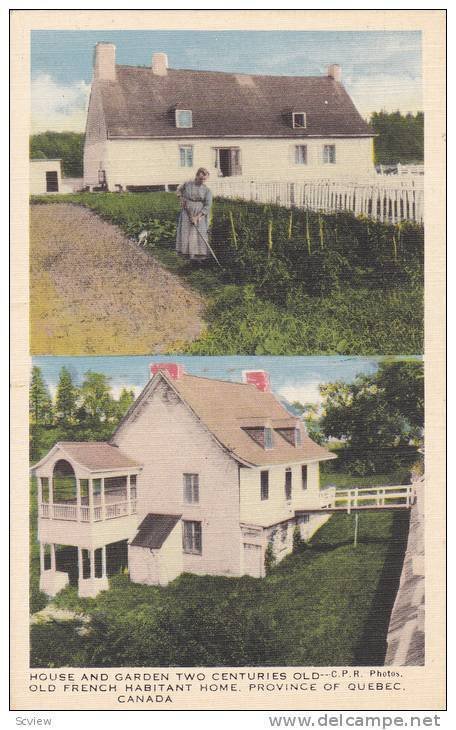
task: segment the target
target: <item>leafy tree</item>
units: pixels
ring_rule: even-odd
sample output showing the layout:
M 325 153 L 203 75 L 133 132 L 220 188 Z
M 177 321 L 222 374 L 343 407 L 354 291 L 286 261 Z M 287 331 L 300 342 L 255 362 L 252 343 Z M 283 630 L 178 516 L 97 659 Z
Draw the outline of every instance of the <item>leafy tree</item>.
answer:
M 43 378 L 41 370 L 38 366 L 34 366 L 32 370 L 32 375 L 30 389 L 30 402 L 29 407 L 31 423 L 37 425 L 48 425 L 52 423 L 53 410 L 51 398 L 46 384 Z
M 374 139 L 375 160 L 376 164 L 418 163 L 424 161 L 424 112 L 419 112 L 415 115 L 409 114 L 403 115 L 398 111 L 391 113 L 382 111 L 372 113 L 370 123 L 374 130 L 379 136 Z
M 83 173 L 83 162 L 84 134 L 72 132 L 57 132 L 47 131 L 47 132 L 30 136 L 30 157 L 33 159 L 61 159 L 63 175 L 71 177 L 82 177 Z
M 132 389 L 128 389 L 124 387 L 122 389 L 118 399 L 114 404 L 114 409 L 116 417 L 120 420 L 125 414 L 134 402 L 135 400 L 135 394 Z
M 416 459 L 416 445 L 421 438 L 424 421 L 424 384 L 422 363 L 415 361 L 390 361 L 381 363 L 375 375 L 360 375 L 350 384 L 339 381 L 323 386 L 321 390 L 326 399 L 324 413 L 320 422 L 321 429 L 326 437 L 334 437 L 346 441 L 345 458 L 351 459 L 357 472 L 365 474 L 393 467 L 399 458 L 408 455 L 412 447 Z
M 75 422 L 75 417 L 77 409 L 78 389 L 74 384 L 70 371 L 65 366 L 60 370 L 59 382 L 57 387 L 55 411 L 57 425 L 73 425 Z
M 98 426 L 111 420 L 114 414 L 114 404 L 109 383 L 110 378 L 104 374 L 89 371 L 85 374 L 85 378 L 80 390 L 81 396 L 81 406 L 78 412 L 79 419 L 86 422 L 89 427 Z

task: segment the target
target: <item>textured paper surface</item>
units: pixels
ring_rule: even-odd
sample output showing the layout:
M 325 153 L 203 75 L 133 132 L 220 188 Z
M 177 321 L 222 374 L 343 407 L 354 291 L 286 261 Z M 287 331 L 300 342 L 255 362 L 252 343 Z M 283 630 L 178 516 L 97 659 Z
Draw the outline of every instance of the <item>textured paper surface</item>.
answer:
M 445 541 L 444 366 L 445 165 L 445 11 L 46 11 L 12 11 L 12 194 L 12 348 L 13 366 L 11 543 L 12 547 L 12 709 L 215 709 L 340 709 L 397 710 L 443 709 L 445 704 Z M 388 668 L 401 672 L 401 691 L 353 690 L 324 690 L 322 684 L 346 681 L 341 668 L 264 668 L 265 672 L 286 672 L 289 679 L 294 672 L 319 673 L 318 690 L 294 693 L 284 691 L 253 696 L 246 691 L 212 694 L 191 691 L 176 697 L 172 705 L 123 705 L 111 694 L 64 694 L 57 685 L 56 691 L 31 692 L 29 688 L 28 543 L 28 384 L 30 365 L 28 342 L 28 150 L 30 107 L 30 31 L 40 29 L 142 29 L 178 29 L 183 27 L 202 30 L 231 29 L 268 30 L 421 30 L 422 36 L 425 131 L 425 202 L 426 290 L 425 339 L 426 408 L 426 663 L 424 667 Z M 359 668 L 360 677 L 353 680 L 370 682 L 369 668 Z M 77 682 L 84 670 L 54 670 L 58 673 L 73 673 Z M 207 680 L 216 671 L 230 671 L 201 668 Z M 172 683 L 177 670 L 164 668 Z M 105 669 L 109 681 L 117 673 L 116 669 Z M 118 672 L 125 675 L 129 670 L 123 668 Z M 352 677 L 354 668 L 350 667 L 348 678 Z

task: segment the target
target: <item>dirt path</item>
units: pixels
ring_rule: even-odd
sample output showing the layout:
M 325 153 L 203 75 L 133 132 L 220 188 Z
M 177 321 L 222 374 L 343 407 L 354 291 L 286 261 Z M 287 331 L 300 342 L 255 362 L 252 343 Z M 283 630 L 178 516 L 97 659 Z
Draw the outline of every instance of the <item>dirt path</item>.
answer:
M 164 352 L 196 338 L 204 326 L 202 315 L 204 301 L 198 294 L 188 289 L 177 276 L 169 272 L 136 245 L 124 237 L 118 229 L 82 207 L 66 204 L 31 205 L 30 261 L 31 265 L 31 354 L 73 355 L 92 354 L 144 354 Z

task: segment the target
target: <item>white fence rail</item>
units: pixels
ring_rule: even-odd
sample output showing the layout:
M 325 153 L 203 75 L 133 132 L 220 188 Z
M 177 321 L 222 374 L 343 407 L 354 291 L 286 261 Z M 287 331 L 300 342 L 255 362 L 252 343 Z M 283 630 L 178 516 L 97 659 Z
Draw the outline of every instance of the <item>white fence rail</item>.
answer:
M 305 182 L 249 182 L 226 180 L 216 180 L 211 183 L 212 192 L 216 195 L 228 198 L 238 198 L 268 204 L 276 204 L 288 207 L 296 207 L 329 213 L 345 210 L 357 216 L 362 215 L 378 221 L 395 224 L 404 221 L 423 222 L 424 208 L 424 191 L 423 178 L 396 178 L 393 182 L 382 176 L 356 181 L 342 181 L 320 180 Z
M 41 503 L 40 508 L 40 518 L 47 519 L 86 522 L 96 522 L 124 516 L 136 513 L 137 505 L 137 500 L 134 498 L 129 501 L 125 501 L 113 503 L 107 503 L 103 506 L 99 505 L 90 506 L 82 505 L 78 508 L 77 504 L 57 504 Z
M 332 509 L 337 508 L 346 509 L 349 514 L 352 509 L 383 507 L 410 507 L 413 503 L 415 499 L 415 486 L 411 485 L 385 486 L 359 487 L 347 489 L 337 489 L 333 486 L 320 491 L 320 509 Z

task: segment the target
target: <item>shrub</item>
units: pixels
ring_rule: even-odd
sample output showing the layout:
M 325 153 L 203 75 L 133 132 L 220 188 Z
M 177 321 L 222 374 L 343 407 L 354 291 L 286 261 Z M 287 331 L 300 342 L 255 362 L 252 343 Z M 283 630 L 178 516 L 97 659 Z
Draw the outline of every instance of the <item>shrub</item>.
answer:
M 269 574 L 276 563 L 276 557 L 274 553 L 274 549 L 272 541 L 269 541 L 265 551 L 264 562 L 266 576 Z
M 293 532 L 293 553 L 300 552 L 307 544 L 301 536 L 301 532 L 299 526 L 295 525 Z

